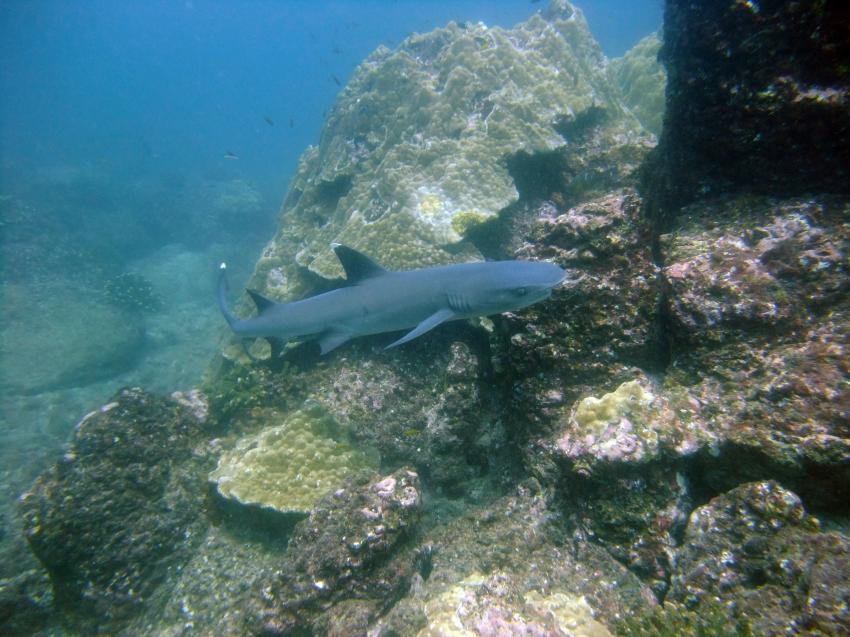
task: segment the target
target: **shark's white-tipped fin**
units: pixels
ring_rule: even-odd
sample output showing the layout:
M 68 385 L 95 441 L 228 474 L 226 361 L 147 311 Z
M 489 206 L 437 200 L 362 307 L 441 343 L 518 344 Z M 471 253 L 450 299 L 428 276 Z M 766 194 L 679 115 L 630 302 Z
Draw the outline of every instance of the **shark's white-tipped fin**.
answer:
M 220 270 L 224 270 L 228 268 L 227 267 L 226 262 L 221 262 L 220 266 Z

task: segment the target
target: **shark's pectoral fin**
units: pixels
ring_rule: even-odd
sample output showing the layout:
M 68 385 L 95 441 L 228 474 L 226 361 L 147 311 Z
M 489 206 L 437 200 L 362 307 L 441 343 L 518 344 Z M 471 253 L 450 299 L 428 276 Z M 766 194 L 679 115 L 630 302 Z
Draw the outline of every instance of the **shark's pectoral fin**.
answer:
M 352 338 L 351 334 L 346 332 L 332 331 L 328 331 L 321 336 L 318 341 L 321 349 L 321 355 L 324 355 L 340 346 Z
M 401 338 L 387 346 L 385 349 L 390 349 L 408 342 L 416 338 L 438 326 L 438 325 L 455 317 L 455 313 L 450 309 L 446 308 L 436 312 L 421 322 L 411 331 Z

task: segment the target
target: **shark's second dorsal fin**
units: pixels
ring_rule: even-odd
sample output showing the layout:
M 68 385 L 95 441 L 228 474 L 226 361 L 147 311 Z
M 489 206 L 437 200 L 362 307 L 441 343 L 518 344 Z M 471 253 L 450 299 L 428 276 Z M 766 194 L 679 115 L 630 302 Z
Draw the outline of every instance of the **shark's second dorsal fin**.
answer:
M 275 304 L 275 302 L 265 297 L 259 293 L 255 291 L 250 289 L 246 289 L 246 291 L 252 299 L 256 306 L 258 313 L 261 314 L 267 309 Z
M 364 280 L 384 274 L 387 272 L 384 268 L 365 255 L 349 247 L 339 244 L 333 244 L 332 247 L 336 255 L 340 261 L 346 274 L 346 279 L 349 284 L 356 284 Z

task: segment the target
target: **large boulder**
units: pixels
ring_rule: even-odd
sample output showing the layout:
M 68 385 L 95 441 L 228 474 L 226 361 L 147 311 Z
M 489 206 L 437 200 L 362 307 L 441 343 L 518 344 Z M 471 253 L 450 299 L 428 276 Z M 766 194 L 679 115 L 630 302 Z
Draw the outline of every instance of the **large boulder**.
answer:
M 375 627 L 372 634 L 428 637 L 518 635 L 571 635 L 586 637 L 608 637 L 616 619 L 655 605 L 651 591 L 602 548 L 576 531 L 571 536 L 569 525 L 547 505 L 546 499 L 534 484 L 525 484 L 512 494 L 472 511 L 432 531 L 422 540 L 428 565 L 423 576 L 415 576 L 410 590 Z
M 758 632 L 769 635 L 805 634 L 820 635 L 846 634 L 850 619 L 847 601 L 850 591 L 847 579 L 847 566 L 850 561 L 850 538 L 842 533 L 820 531 L 818 520 L 806 513 L 799 498 L 774 481 L 744 484 L 712 500 L 692 513 L 681 548 L 677 555 L 677 566 L 668 600 L 685 603 L 692 608 L 719 600 L 729 614 L 746 618 Z
M 817 2 L 739 1 L 692 2 L 687 0 L 666 1 L 661 58 L 666 67 L 668 78 L 663 134 L 645 176 L 653 213 L 662 225 L 676 214 L 676 208 L 699 197 L 730 190 L 746 190 L 787 197 L 814 192 L 850 192 L 850 14 L 843 0 Z
M 192 454 L 203 433 L 202 422 L 178 402 L 156 398 L 136 388 L 120 391 L 111 402 L 81 420 L 68 452 L 19 499 L 25 536 L 32 550 L 50 574 L 57 606 L 68 620 L 86 634 L 108 627 L 111 631 L 144 610 L 169 571 L 180 568 L 207 524 L 202 514 L 204 483 L 197 464 L 203 465 L 203 458 Z

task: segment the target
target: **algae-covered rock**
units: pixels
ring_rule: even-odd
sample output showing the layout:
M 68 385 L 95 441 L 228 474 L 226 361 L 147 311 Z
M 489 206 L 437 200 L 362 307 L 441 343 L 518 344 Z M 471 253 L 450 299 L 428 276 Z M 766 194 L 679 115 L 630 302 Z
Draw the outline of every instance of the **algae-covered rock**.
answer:
M 246 505 L 256 505 L 285 513 L 307 513 L 321 497 L 339 486 L 346 478 L 360 470 L 375 470 L 379 463 L 375 454 L 352 446 L 348 433 L 331 415 L 316 403 L 307 403 L 304 408 L 283 417 L 272 412 L 260 415 L 258 419 L 270 424 L 256 435 L 246 436 L 237 442 L 234 448 L 222 454 L 215 470 L 211 472 L 209 478 L 221 496 Z
M 847 565 L 850 561 L 850 538 L 838 532 L 820 532 L 818 521 L 806 513 L 798 496 L 773 481 L 744 484 L 712 500 L 692 513 L 678 558 L 669 598 L 695 609 L 719 600 L 729 616 L 747 618 L 757 633 L 774 635 L 788 634 L 836 635 L 845 633 L 850 623 L 850 612 L 847 603 L 850 587 L 847 582 Z
M 561 498 L 561 506 L 616 557 L 644 579 L 662 597 L 666 589 L 677 539 L 692 505 L 687 479 L 680 471 L 681 461 L 701 451 L 708 452 L 717 441 L 709 425 L 700 418 L 698 407 L 683 391 L 652 383 L 643 375 L 599 397 L 587 396 L 576 402 L 567 418 L 558 422 L 560 428 L 549 440 L 540 440 L 528 462 L 542 481 L 556 485 Z
M 425 578 L 414 580 L 409 593 L 375 626 L 376 634 L 429 636 L 564 635 L 608 635 L 608 628 L 617 618 L 656 605 L 652 593 L 602 548 L 585 538 L 550 507 L 532 484 L 519 487 L 516 492 L 463 515 L 431 531 L 422 541 L 428 550 L 428 566 Z
M 654 33 L 643 38 L 622 57 L 611 60 L 610 70 L 623 95 L 625 104 L 647 130 L 658 137 L 661 133 L 665 102 L 666 72 L 657 59 L 662 43 L 658 35 Z
M 672 339 L 672 362 L 666 383 L 680 386 L 698 408 L 699 416 L 720 439 L 719 456 L 707 458 L 701 482 L 720 492 L 743 480 L 780 479 L 817 505 L 846 507 L 850 497 L 850 431 L 846 414 L 850 403 L 850 370 L 847 360 L 850 309 L 846 301 L 850 283 L 850 234 L 846 223 L 848 206 L 846 199 L 822 198 L 783 200 L 747 197 L 729 197 L 685 208 L 675 230 L 660 239 L 668 298 L 666 322 Z
M 84 635 L 107 629 L 114 633 L 122 624 L 148 608 L 168 570 L 179 567 L 191 554 L 193 544 L 207 525 L 201 513 L 203 502 L 203 454 L 194 453 L 203 436 L 202 423 L 178 403 L 150 396 L 137 388 L 120 391 L 109 404 L 88 415 L 78 426 L 69 450 L 52 469 L 44 473 L 20 500 L 24 534 L 30 546 L 51 577 L 57 606 Z
M 416 555 L 403 549 L 418 521 L 421 511 L 421 497 L 418 476 L 407 468 L 391 474 L 368 480 L 356 479 L 324 498 L 296 528 L 280 567 L 265 581 L 259 583 L 255 599 L 258 608 L 248 620 L 249 633 L 265 635 L 318 634 L 333 636 L 366 635 L 369 626 L 405 592 L 416 570 Z
M 613 637 L 605 625 L 595 620 L 593 611 L 584 597 L 562 593 L 542 593 L 532 591 L 517 597 L 499 594 L 499 589 L 504 585 L 505 573 L 498 573 L 489 576 L 474 573 L 425 602 L 424 612 L 427 618 L 427 626 L 420 630 L 415 637 L 496 637 L 502 635 L 561 635 L 565 637 Z
M 498 343 L 499 364 L 511 379 L 515 394 L 508 409 L 516 409 L 516 421 L 534 423 L 534 430 L 544 430 L 551 422 L 566 419 L 574 401 L 597 392 L 599 386 L 614 387 L 634 377 L 633 367 L 651 369 L 657 365 L 654 345 L 655 313 L 659 296 L 649 237 L 639 213 L 641 200 L 633 191 L 624 189 L 564 210 L 551 201 L 540 203 L 515 229 L 516 257 L 549 259 L 568 270 L 568 280 L 554 291 L 549 301 L 503 317 L 501 328 L 493 337 L 507 336 L 509 343 Z
M 463 236 L 517 200 L 522 189 L 545 190 L 547 176 L 569 175 L 576 186 L 605 180 L 617 182 L 616 169 L 634 170 L 643 153 L 622 149 L 651 146 L 650 138 L 620 101 L 619 92 L 606 71 L 606 59 L 591 35 L 581 12 L 564 0 L 557 0 L 545 11 L 510 30 L 477 24 L 454 25 L 406 39 L 395 52 L 381 47 L 359 66 L 329 115 L 319 146 L 304 153 L 283 206 L 278 234 L 267 247 L 257 265 L 252 285 L 275 296 L 294 295 L 310 286 L 302 268 L 326 278 L 341 277 L 341 269 L 329 246 L 337 241 L 379 258 L 391 270 L 482 257 Z M 619 154 L 631 157 L 615 167 L 607 160 Z
M 506 422 L 496 413 L 494 400 L 500 389 L 493 385 L 485 334 L 457 321 L 391 352 L 383 351 L 388 336 L 359 339 L 349 345 L 343 355 L 321 357 L 312 364 L 298 358 L 299 350 L 291 352 L 291 360 L 279 372 L 263 365 L 244 366 L 224 360 L 220 374 L 208 390 L 212 398 L 211 410 L 228 420 L 247 421 L 247 428 L 256 428 L 264 408 L 287 414 L 308 400 L 319 404 L 357 440 L 357 445 L 376 449 L 386 470 L 405 465 L 413 467 L 434 490 L 456 497 L 481 493 L 491 472 L 504 478 L 517 470 L 517 458 L 505 441 L 510 437 Z

